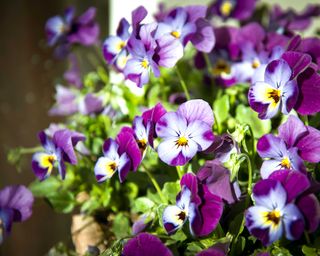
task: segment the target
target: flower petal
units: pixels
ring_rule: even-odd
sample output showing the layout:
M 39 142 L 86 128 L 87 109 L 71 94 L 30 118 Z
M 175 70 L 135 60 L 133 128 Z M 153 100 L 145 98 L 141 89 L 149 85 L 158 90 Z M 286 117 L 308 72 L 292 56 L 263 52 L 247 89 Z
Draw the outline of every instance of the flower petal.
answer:
M 184 210 L 180 208 L 177 206 L 170 205 L 165 208 L 163 212 L 163 219 L 162 219 L 164 227 L 165 228 L 167 233 L 170 235 L 174 233 L 180 228 L 181 228 L 187 219 L 187 217 L 186 215 L 184 220 L 180 218 L 181 214 Z
M 312 232 L 316 231 L 319 225 L 320 221 L 320 206 L 319 202 L 317 198 L 314 194 L 310 194 L 302 197 L 298 200 L 297 205 L 299 209 L 304 216 L 304 218 L 306 222 L 306 227 L 308 231 L 308 232 Z
M 264 161 L 261 167 L 260 172 L 262 178 L 265 179 L 269 177 L 274 171 L 282 169 L 281 165 L 281 161 L 277 160 L 268 160 Z
M 290 240 L 298 240 L 303 233 L 304 229 L 304 222 L 303 217 L 297 206 L 293 204 L 288 204 L 283 210 L 283 220 L 285 228 L 286 238 Z
M 320 131 L 310 126 L 307 126 L 308 134 L 300 139 L 297 144 L 301 158 L 306 161 L 314 163 L 316 163 L 320 161 Z
M 285 143 L 282 139 L 275 136 L 271 134 L 268 134 L 264 135 L 258 140 L 257 147 L 258 154 L 263 158 L 274 158 L 272 159 L 282 160 L 282 157 L 286 154 L 287 150 Z

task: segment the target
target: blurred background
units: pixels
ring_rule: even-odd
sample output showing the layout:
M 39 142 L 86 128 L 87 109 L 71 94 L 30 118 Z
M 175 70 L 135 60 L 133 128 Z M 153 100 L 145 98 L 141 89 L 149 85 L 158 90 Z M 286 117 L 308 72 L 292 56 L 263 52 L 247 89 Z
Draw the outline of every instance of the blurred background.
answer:
M 48 116 L 47 112 L 54 102 L 55 84 L 62 75 L 67 66 L 66 62 L 53 59 L 51 50 L 46 45 L 44 30 L 44 24 L 49 17 L 63 13 L 66 6 L 75 5 L 79 15 L 90 6 L 98 7 L 97 18 L 101 28 L 100 39 L 102 40 L 108 35 L 108 31 L 114 31 L 120 18 L 124 16 L 129 16 L 133 8 L 142 4 L 149 10 L 156 8 L 158 1 L 143 0 L 76 0 L 72 1 L 52 0 L 1 0 L 0 5 L 1 13 L 0 24 L 1 37 L 0 44 L 0 154 L 0 188 L 10 184 L 23 184 L 27 185 L 35 179 L 30 166 L 31 156 L 25 157 L 19 173 L 16 168 L 7 162 L 7 153 L 10 148 L 21 146 L 32 147 L 38 144 L 37 133 L 48 126 L 52 122 L 56 122 L 60 120 Z M 70 215 L 55 214 L 44 201 L 37 200 L 33 209 L 34 214 L 27 222 L 14 225 L 11 236 L 0 246 L 0 255 L 9 256 L 29 255 L 34 256 L 46 254 L 50 248 L 60 241 L 67 241 L 71 246 L 70 223 Z M 309 3 L 319 3 L 319 0 L 308 1 L 290 0 L 285 1 L 267 0 L 269 4 L 278 3 L 284 7 L 293 7 L 300 11 Z M 165 0 L 167 6 L 206 3 L 212 2 L 207 0 Z

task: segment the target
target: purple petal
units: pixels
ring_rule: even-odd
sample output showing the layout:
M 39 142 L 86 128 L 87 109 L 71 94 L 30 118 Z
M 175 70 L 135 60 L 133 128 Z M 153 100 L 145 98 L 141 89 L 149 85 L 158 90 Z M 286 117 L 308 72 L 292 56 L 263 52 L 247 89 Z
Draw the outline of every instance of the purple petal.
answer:
M 295 108 L 299 114 L 306 115 L 311 115 L 320 112 L 320 100 L 319 102 L 320 94 L 320 74 L 317 73 L 314 69 L 310 68 L 309 68 L 299 75 L 297 80 L 299 88 L 300 88 L 299 97 L 297 104 Z
M 116 33 L 117 35 L 118 36 L 124 40 L 127 40 L 130 36 L 129 30 L 130 26 L 129 22 L 124 18 L 123 17 L 120 21 L 118 26 L 117 29 Z
M 75 33 L 70 34 L 68 37 L 69 42 L 74 43 L 78 43 L 83 45 L 88 46 L 95 44 L 97 42 L 100 31 L 99 25 L 95 23 L 91 24 L 90 24 L 82 26 L 79 27 L 77 32 Z
M 206 15 L 207 10 L 207 6 L 203 5 L 191 5 L 184 7 L 184 8 L 188 15 L 188 22 L 192 22 L 191 23 L 195 22 L 200 18 L 204 18 Z
M 204 122 L 196 120 L 188 125 L 186 132 L 186 133 L 190 139 L 190 143 L 192 141 L 196 143 L 197 143 L 197 151 L 203 151 L 210 147 L 210 146 L 214 140 L 214 136 L 212 132 L 212 128 L 209 126 Z
M 286 115 L 289 114 L 289 113 L 293 108 L 295 106 L 298 99 L 298 95 L 299 93 L 297 83 L 295 80 L 290 80 L 292 81 L 288 81 L 283 87 L 282 94 L 282 105 L 281 112 Z
M 288 204 L 283 210 L 283 216 L 284 214 L 283 220 L 285 228 L 286 238 L 290 240 L 296 240 L 300 238 L 303 233 L 304 229 L 304 222 L 303 217 L 297 206 L 293 204 Z
M 156 131 L 158 136 L 162 138 L 178 138 L 177 134 L 183 133 L 186 131 L 187 127 L 187 122 L 185 118 L 179 114 L 174 112 L 167 112 L 167 113 L 163 115 L 157 123 L 156 126 Z
M 236 7 L 231 16 L 240 20 L 244 20 L 250 17 L 252 14 L 255 8 L 256 2 L 256 0 L 244 0 L 240 1 L 237 1 L 236 3 Z
M 66 27 L 66 25 L 62 17 L 58 16 L 55 16 L 47 20 L 45 27 L 45 30 L 49 46 L 53 46 L 60 38 L 64 33 L 64 31 Z
M 140 6 L 133 11 L 132 12 L 132 20 L 133 34 L 135 35 L 137 33 L 138 27 L 141 21 L 146 17 L 148 13 L 146 9 L 142 6 Z
M 68 58 L 69 58 L 69 62 L 70 64 L 69 68 L 64 74 L 64 78 L 69 84 L 73 85 L 78 88 L 82 88 L 83 84 L 81 78 L 81 74 L 80 69 L 76 56 L 72 54 L 70 54 Z
M 30 190 L 25 187 L 26 186 L 20 185 L 17 185 L 13 186 L 8 186 L 1 190 L 0 191 L 0 208 L 8 208 L 14 210 L 13 221 L 15 221 L 19 222 L 24 221 L 29 218 L 32 214 L 32 207 L 34 200 L 34 198 Z
M 266 179 L 267 178 L 275 171 L 282 169 L 281 162 L 282 161 L 276 160 L 267 160 L 263 162 L 261 167 L 260 172 L 262 179 Z
M 197 50 L 208 53 L 211 52 L 215 44 L 215 37 L 213 28 L 211 24 L 206 20 L 201 18 L 196 21 L 196 25 L 197 29 L 195 33 L 193 35 L 191 39 L 192 44 L 194 45 Z
M 220 197 L 226 201 L 230 204 L 234 203 L 238 199 L 235 193 L 233 184 L 230 181 L 230 172 L 228 169 L 224 168 L 221 162 L 217 160 L 207 161 L 203 167 L 197 172 L 197 177 L 202 183 L 206 184 L 208 188 L 211 193 Z
M 66 167 L 64 162 L 62 158 L 58 163 L 58 170 L 60 175 L 63 181 L 65 179 L 66 171 Z
M 285 189 L 287 194 L 287 202 L 290 202 L 296 198 L 299 194 L 303 193 L 306 189 L 310 187 L 310 183 L 306 175 L 303 174 L 299 172 L 287 170 L 281 170 L 274 172 L 269 176 L 269 180 L 280 181 L 282 185 Z
M 142 232 L 148 227 L 152 220 L 147 214 L 144 214 L 140 216 L 137 221 L 134 222 L 132 226 L 132 233 L 133 235 L 137 235 L 137 234 Z
M 149 255 L 156 256 L 173 256 L 173 255 L 169 249 L 162 243 L 160 239 L 153 235 L 146 233 L 142 233 L 129 240 L 124 246 L 122 253 L 123 256 L 151 256 Z
M 118 151 L 121 156 L 123 153 L 127 153 L 127 154 L 131 160 L 132 166 L 133 171 L 136 171 L 142 160 L 142 156 L 140 150 L 136 141 L 133 135 L 133 131 L 129 131 L 128 129 L 124 128 L 122 128 L 122 129 L 118 135 L 117 134 L 116 140 L 119 146 L 119 150 Z
M 154 35 L 158 25 L 156 22 L 151 23 L 142 25 L 139 32 L 139 36 L 141 41 L 144 45 L 146 50 L 148 51 L 151 49 L 153 50 L 156 46 L 156 42 L 154 38 Z
M 299 118 L 292 115 L 290 115 L 287 121 L 278 127 L 279 137 L 282 138 L 286 143 L 286 144 L 289 148 L 295 146 L 298 140 L 302 137 L 307 134 L 307 129 L 303 123 Z
M 163 115 L 167 112 L 166 110 L 161 103 L 157 103 L 155 106 L 155 107 L 143 112 L 142 115 L 143 120 L 144 118 L 145 125 L 149 120 L 152 121 L 155 125 Z
M 170 35 L 165 35 L 156 40 L 158 41 L 157 42 L 158 48 L 157 53 L 156 53 L 159 59 L 159 60 L 156 61 L 157 64 L 164 67 L 171 68 L 178 62 L 178 60 L 182 58 L 183 54 L 183 47 L 181 43 Z
M 269 158 L 282 159 L 283 154 L 287 151 L 286 145 L 282 139 L 275 136 L 271 134 L 266 134 L 259 139 L 257 145 L 257 151 L 261 158 Z
M 196 256 L 225 256 L 227 252 L 228 248 L 227 250 L 225 250 L 218 248 L 211 248 L 204 250 L 197 254 Z M 216 246 L 217 245 L 213 246 L 216 247 Z
M 309 233 L 316 231 L 319 225 L 320 221 L 320 205 L 318 200 L 316 196 L 312 194 L 309 195 L 305 196 L 304 196 L 299 199 L 297 203 L 297 206 L 304 216 L 306 223 L 306 227 Z
M 298 52 L 288 51 L 284 53 L 281 58 L 285 60 L 288 64 L 290 67 L 292 71 L 291 79 L 294 79 L 310 65 L 312 59 L 311 59 L 310 55 L 304 53 Z
M 46 153 L 38 152 L 39 153 L 35 153 L 32 158 L 32 167 L 33 171 L 38 179 L 41 181 L 47 178 L 48 178 L 52 171 L 54 163 L 57 159 L 54 160 L 54 162 L 48 161 L 48 157 L 53 157 L 55 156 Z
M 209 104 L 206 102 L 200 99 L 195 99 L 197 100 L 190 100 L 186 102 L 179 106 L 177 113 L 178 113 L 185 117 L 188 123 L 190 123 L 196 120 L 198 120 L 202 121 L 206 123 L 211 127 L 212 127 L 214 123 L 214 119 L 213 112 Z
M 81 104 L 80 107 L 80 113 L 84 115 L 92 114 L 94 113 L 101 112 L 103 109 L 103 103 L 101 98 L 91 93 L 90 93 L 85 96 L 82 106 Z
M 310 126 L 307 126 L 308 134 L 303 137 L 298 141 L 297 146 L 299 150 L 300 155 L 302 159 L 309 162 L 316 163 L 320 161 L 320 131 Z
M 109 138 L 104 142 L 103 147 L 103 152 L 105 156 L 112 159 L 118 156 L 118 152 L 119 146 L 116 141 L 111 138 Z
M 127 153 L 123 153 L 120 158 L 119 161 L 119 165 L 118 169 L 119 179 L 121 183 L 125 180 L 130 170 L 131 166 L 131 161 Z
M 180 181 L 180 184 L 181 188 L 186 187 L 191 191 L 192 199 L 192 201 L 197 200 L 198 190 L 198 184 L 197 177 L 192 173 L 186 173 L 188 174 L 184 174 Z
M 63 153 L 64 153 L 64 157 L 66 161 L 72 164 L 77 164 L 77 160 L 76 155 L 74 150 L 74 146 L 80 141 L 84 141 L 85 140 L 85 136 L 83 134 L 68 130 L 69 129 L 64 129 L 56 132 L 53 136 L 53 142 L 56 146 L 58 148 L 62 149 Z

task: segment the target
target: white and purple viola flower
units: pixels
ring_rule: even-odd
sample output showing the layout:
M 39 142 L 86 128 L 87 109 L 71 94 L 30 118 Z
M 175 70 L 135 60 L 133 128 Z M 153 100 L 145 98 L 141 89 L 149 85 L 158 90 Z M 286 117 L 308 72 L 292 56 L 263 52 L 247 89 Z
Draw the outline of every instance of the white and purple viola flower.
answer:
M 129 240 L 124 246 L 121 255 L 126 256 L 151 256 L 149 255 L 156 256 L 173 256 L 172 252 L 165 246 L 157 236 L 152 235 L 148 233 L 141 233 L 134 237 Z
M 283 124 L 279 126 L 278 130 L 279 134 L 275 136 L 271 134 L 267 134 L 260 138 L 257 144 L 257 153 L 263 158 L 269 158 L 263 162 L 261 169 L 261 178 L 268 178 L 269 175 L 276 170 L 285 169 L 289 169 L 305 173 L 306 171 L 303 160 L 304 161 L 315 163 L 320 162 L 320 131 L 310 126 L 305 126 L 301 120 L 294 116 L 290 115 L 287 121 Z
M 283 235 L 290 240 L 295 240 L 300 238 L 305 228 L 310 232 L 316 230 L 319 224 L 320 217 L 319 213 L 320 209 L 319 203 L 316 197 L 312 194 L 306 192 L 310 185 L 308 178 L 304 175 L 300 173 L 288 170 L 282 170 L 274 172 L 268 179 L 259 181 L 253 188 L 253 198 L 255 202 L 255 206 L 250 207 L 246 213 L 246 225 L 250 233 L 259 239 L 266 246 L 280 239 Z M 309 203 L 308 207 L 305 206 Z
M 124 68 L 128 59 L 127 42 L 130 36 L 129 30 L 130 26 L 129 22 L 124 18 L 122 18 L 119 23 L 116 34 L 116 36 L 109 36 L 104 42 L 103 47 L 103 51 L 104 57 L 106 60 L 108 64 L 112 64 L 113 65 L 121 72 Z
M 0 244 L 2 243 L 4 238 L 9 235 L 12 227 L 13 222 L 21 222 L 27 220 L 32 214 L 32 209 L 34 198 L 31 192 L 25 186 L 21 185 L 16 185 L 14 186 L 8 186 L 0 190 Z
M 61 178 L 64 179 L 65 178 L 66 170 L 65 161 L 73 165 L 77 164 L 77 158 L 75 153 L 74 148 L 78 142 L 86 140 L 83 134 L 68 130 L 69 129 L 63 129 L 55 132 L 53 135 L 52 140 L 43 130 L 39 134 L 39 139 L 42 145 L 45 150 L 44 152 L 39 152 L 34 154 L 32 160 L 32 168 L 36 176 L 41 181 L 49 177 L 55 165 L 57 165 Z
M 171 205 L 166 207 L 163 213 L 163 225 L 169 235 L 174 234 L 179 229 L 188 221 L 189 223 L 190 233 L 194 236 L 205 236 L 211 233 L 217 225 L 223 212 L 223 205 L 222 200 L 220 197 L 213 194 L 209 191 L 208 187 L 200 182 L 195 175 L 191 173 L 187 173 L 182 178 L 180 182 L 181 190 L 176 199 L 176 205 Z
M 213 49 L 215 42 L 215 38 L 213 28 L 209 22 L 205 19 L 207 8 L 206 6 L 202 6 L 191 6 L 176 8 L 171 11 L 159 22 L 157 30 L 155 34 L 155 38 L 158 39 L 164 36 L 168 36 L 181 42 L 184 47 L 190 40 L 197 50 L 204 52 L 209 52 Z
M 102 182 L 106 180 L 111 178 L 117 171 L 118 173 L 120 182 L 123 182 L 127 176 L 130 170 L 136 171 L 138 167 L 142 160 L 142 155 L 140 151 L 139 147 L 134 136 L 134 131 L 128 127 L 124 127 L 119 133 L 116 138 L 116 141 L 110 138 L 106 140 L 103 146 L 103 150 L 104 156 L 99 158 L 95 166 L 94 170 L 96 178 L 98 182 Z
M 214 136 L 212 132 L 212 128 L 214 121 L 213 112 L 209 104 L 202 100 L 191 100 L 181 104 L 176 112 L 168 112 L 162 116 L 156 125 L 156 133 L 162 140 L 157 149 L 158 154 L 161 160 L 169 165 L 176 166 L 180 166 L 184 165 L 193 158 L 196 154 L 198 152 L 206 150 L 212 143 L 214 139 Z
M 284 114 L 288 114 L 292 110 L 295 105 L 297 101 L 299 91 L 298 90 L 298 86 L 296 80 L 292 79 L 293 73 L 288 63 L 283 59 L 279 59 L 271 62 L 267 65 L 264 77 L 264 81 L 257 81 L 250 87 L 248 95 L 249 103 L 252 109 L 259 113 L 259 118 L 264 119 L 269 119 L 273 117 L 280 111 Z

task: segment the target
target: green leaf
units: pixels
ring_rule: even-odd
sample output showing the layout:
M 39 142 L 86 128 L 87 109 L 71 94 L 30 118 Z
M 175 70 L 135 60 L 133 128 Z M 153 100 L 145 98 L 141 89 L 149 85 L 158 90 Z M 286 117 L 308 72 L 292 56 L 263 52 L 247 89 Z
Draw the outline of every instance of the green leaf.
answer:
M 282 247 L 274 246 L 274 247 L 271 252 L 272 255 L 277 256 L 292 256 L 292 255 L 289 250 L 286 249 Z
M 305 245 L 302 246 L 302 253 L 303 251 L 304 255 L 309 256 L 316 256 L 320 254 L 320 250 L 318 250 L 315 248 L 309 247 Z
M 48 194 L 56 193 L 58 189 L 61 185 L 61 181 L 59 181 L 56 177 L 52 176 L 48 177 L 45 181 L 39 181 L 37 180 L 33 182 L 29 185 L 29 188 L 35 197 L 44 197 L 50 195 Z
M 163 187 L 162 192 L 163 194 L 166 198 L 171 204 L 175 204 L 176 202 L 176 196 L 179 192 L 180 191 L 180 187 L 179 182 L 166 182 Z
M 215 113 L 216 120 L 219 124 L 223 123 L 227 119 L 229 115 L 230 105 L 229 100 L 229 96 L 225 94 L 226 95 L 224 95 L 216 100 L 213 105 L 214 115 Z
M 130 223 L 128 217 L 122 213 L 118 213 L 120 214 L 117 214 L 113 222 L 112 229 L 112 230 L 118 240 L 119 239 L 130 235 L 131 231 Z
M 258 118 L 258 114 L 255 112 L 249 107 L 247 107 L 243 105 L 239 105 L 236 109 L 236 120 L 242 124 L 249 124 L 253 131 L 254 135 L 255 138 L 259 138 L 265 134 L 270 132 L 271 130 L 271 121 L 269 120 L 262 120 Z
M 155 205 L 153 201 L 146 197 L 142 197 L 138 198 L 133 202 L 132 211 L 138 213 L 138 212 L 142 212 L 143 213 L 148 211 Z
M 58 212 L 67 213 L 71 212 L 75 206 L 76 202 L 73 194 L 69 191 L 63 190 L 65 191 L 61 191 L 54 193 L 53 193 L 47 196 L 48 199 L 53 208 Z

